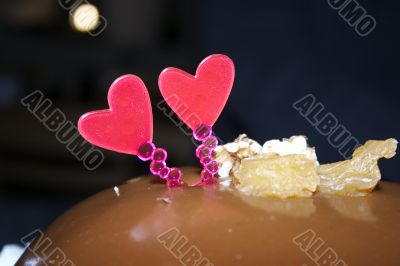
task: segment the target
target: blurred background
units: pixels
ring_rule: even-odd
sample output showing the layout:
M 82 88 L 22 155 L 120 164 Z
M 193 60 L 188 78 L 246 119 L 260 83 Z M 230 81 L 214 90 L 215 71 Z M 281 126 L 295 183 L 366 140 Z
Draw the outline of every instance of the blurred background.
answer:
M 166 0 L 61 1 L 49 0 L 2 0 L 0 10 L 0 228 L 0 247 L 6 243 L 18 243 L 20 238 L 37 228 L 44 229 L 59 215 L 82 199 L 98 191 L 147 172 L 148 165 L 131 156 L 104 151 L 105 160 L 95 171 L 88 171 L 48 129 L 20 103 L 21 98 L 38 89 L 75 124 L 80 115 L 90 110 L 107 108 L 106 97 L 109 86 L 115 78 L 128 72 L 141 76 L 149 90 L 153 104 L 155 143 L 168 149 L 170 165 L 196 164 L 193 141 L 155 106 L 162 100 L 157 85 L 158 74 L 167 66 L 176 66 L 193 74 L 199 62 L 209 54 L 224 53 L 232 58 L 236 66 L 236 78 L 231 96 L 215 128 L 217 135 L 225 142 L 231 141 L 242 132 L 262 143 L 267 139 L 289 137 L 295 134 L 307 135 L 311 145 L 316 146 L 319 162 L 329 162 L 343 159 L 337 149 L 292 107 L 293 103 L 309 93 L 313 94 L 349 131 L 360 142 L 370 139 L 400 138 L 399 113 L 399 22 L 400 4 L 393 0 L 360 0 L 359 2 L 376 21 L 378 26 L 367 36 L 362 37 L 325 1 L 274 1 L 204 0 L 200 1 Z M 398 156 L 390 160 L 381 160 L 383 179 L 398 180 Z M 98 24 L 96 18 L 101 15 L 108 23 Z M 94 21 L 95 29 L 88 33 L 87 28 Z M 84 10 L 77 11 L 81 5 L 86 5 Z

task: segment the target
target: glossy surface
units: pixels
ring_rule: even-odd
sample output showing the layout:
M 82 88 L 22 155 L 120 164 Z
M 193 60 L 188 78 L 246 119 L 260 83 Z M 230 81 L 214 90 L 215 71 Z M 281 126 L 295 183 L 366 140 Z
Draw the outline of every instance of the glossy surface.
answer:
M 196 130 L 201 124 L 205 124 L 212 126 L 218 118 L 224 107 L 231 91 L 233 84 L 235 71 L 233 63 L 231 59 L 224 55 L 215 54 L 208 57 L 201 62 L 197 69 L 195 76 L 176 68 L 167 68 L 159 75 L 159 88 L 164 98 L 173 111 L 178 115 L 180 119 L 186 123 L 192 130 Z
M 381 178 L 381 173 L 378 164 L 378 160 L 382 158 L 391 159 L 394 155 L 395 157 L 398 141 L 392 138 L 385 140 L 369 140 L 363 145 L 355 149 L 351 159 L 334 163 L 320 165 L 317 170 L 318 174 L 321 178 L 318 188 L 321 192 L 347 196 L 357 196 L 364 195 L 372 191 L 380 180 Z
M 90 112 L 85 114 L 79 119 L 78 128 L 81 135 L 89 142 L 100 147 L 117 152 L 135 155 L 137 154 L 139 146 L 144 143 L 152 140 L 153 126 L 151 104 L 147 90 L 143 82 L 139 77 L 132 75 L 126 75 L 117 79 L 111 86 L 108 93 L 108 101 L 110 109 Z
M 44 234 L 53 242 L 46 254 L 58 246 L 75 265 L 181 265 L 180 259 L 185 260 L 185 253 L 196 249 L 201 252 L 201 259 L 205 258 L 214 265 L 316 265 L 311 259 L 331 248 L 340 260 L 349 265 L 399 265 L 400 257 L 398 246 L 400 239 L 400 185 L 381 181 L 380 188 L 365 197 L 345 197 L 318 194 L 310 198 L 286 200 L 271 200 L 243 195 L 234 190 L 224 189 L 214 186 L 168 189 L 155 177 L 147 176 L 133 180 L 119 187 L 119 196 L 110 188 L 84 201 L 67 212 L 49 227 Z M 26 252 L 18 265 L 43 265 L 32 252 Z M 184 180 L 190 182 L 199 180 L 200 169 L 184 169 Z M 301 246 L 295 244 L 293 238 L 297 243 L 315 241 L 306 251 L 301 251 Z M 172 248 L 169 239 L 177 237 L 176 246 Z M 316 235 L 311 239 L 305 238 L 310 232 Z M 318 249 L 318 242 L 323 245 Z M 183 265 L 194 265 L 186 262 Z

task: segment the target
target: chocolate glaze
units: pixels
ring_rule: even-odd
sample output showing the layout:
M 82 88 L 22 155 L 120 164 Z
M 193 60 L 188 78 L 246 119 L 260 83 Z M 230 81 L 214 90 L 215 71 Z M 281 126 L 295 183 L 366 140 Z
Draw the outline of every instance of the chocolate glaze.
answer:
M 249 197 L 235 191 L 214 186 L 172 189 L 168 189 L 154 177 L 147 176 L 134 179 L 119 187 L 119 195 L 111 188 L 94 195 L 71 209 L 56 220 L 45 232 L 44 238 L 51 239 L 51 244 L 47 249 L 40 246 L 37 239 L 23 255 L 17 264 L 18 265 L 51 265 L 181 265 L 180 259 L 185 260 L 192 254 L 194 259 L 198 258 L 201 265 L 319 265 L 312 261 L 323 255 L 318 264 L 323 265 L 322 260 L 330 254 L 337 257 L 337 265 L 400 265 L 400 255 L 398 245 L 400 238 L 400 185 L 381 181 L 380 187 L 368 196 L 355 198 L 326 195 L 316 195 L 310 198 L 281 200 Z M 200 170 L 188 167 L 183 173 L 186 180 L 198 180 Z M 49 254 L 56 248 L 60 249 L 70 261 L 64 264 L 59 264 L 54 252 L 48 259 Z M 172 245 L 174 237 L 179 237 L 176 246 Z M 188 260 L 183 265 L 195 265 Z M 304 236 L 293 239 L 305 232 Z M 159 237 L 165 231 L 170 232 Z M 307 238 L 315 234 L 314 238 Z M 293 242 L 304 244 L 297 245 Z

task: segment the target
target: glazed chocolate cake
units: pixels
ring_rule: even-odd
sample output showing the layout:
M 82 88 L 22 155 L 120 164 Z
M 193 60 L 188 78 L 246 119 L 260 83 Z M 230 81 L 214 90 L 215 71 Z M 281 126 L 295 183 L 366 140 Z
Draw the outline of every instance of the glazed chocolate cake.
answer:
M 162 181 L 154 176 L 143 176 L 132 180 L 123 185 L 100 192 L 77 205 L 60 217 L 47 229 L 43 235 L 34 241 L 19 260 L 16 265 L 236 265 L 398 265 L 400 257 L 397 247 L 400 236 L 400 185 L 384 181 L 380 183 L 375 192 L 363 197 L 347 197 L 318 193 L 312 197 L 285 199 L 271 199 L 247 196 L 229 187 L 214 185 L 168 189 Z M 194 168 L 183 168 L 184 180 L 189 183 L 199 179 L 200 169 Z

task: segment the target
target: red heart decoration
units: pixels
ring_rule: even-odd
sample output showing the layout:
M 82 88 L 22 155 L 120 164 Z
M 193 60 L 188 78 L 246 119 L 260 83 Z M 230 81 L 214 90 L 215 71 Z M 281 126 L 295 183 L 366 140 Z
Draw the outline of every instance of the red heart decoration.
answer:
M 129 154 L 136 155 L 141 144 L 152 140 L 153 127 L 151 102 L 146 87 L 141 79 L 134 75 L 124 75 L 114 81 L 109 90 L 108 95 L 108 102 L 111 109 L 95 111 L 87 113 L 80 117 L 78 124 L 78 129 L 80 133 L 88 142 L 106 149 Z
M 208 57 L 201 62 L 197 69 L 195 76 L 176 68 L 167 68 L 159 75 L 159 88 L 166 102 L 179 117 L 184 122 L 193 130 L 196 130 L 201 124 L 205 124 L 211 126 L 215 123 L 222 111 L 231 91 L 234 79 L 234 65 L 231 59 L 224 55 L 216 54 Z

